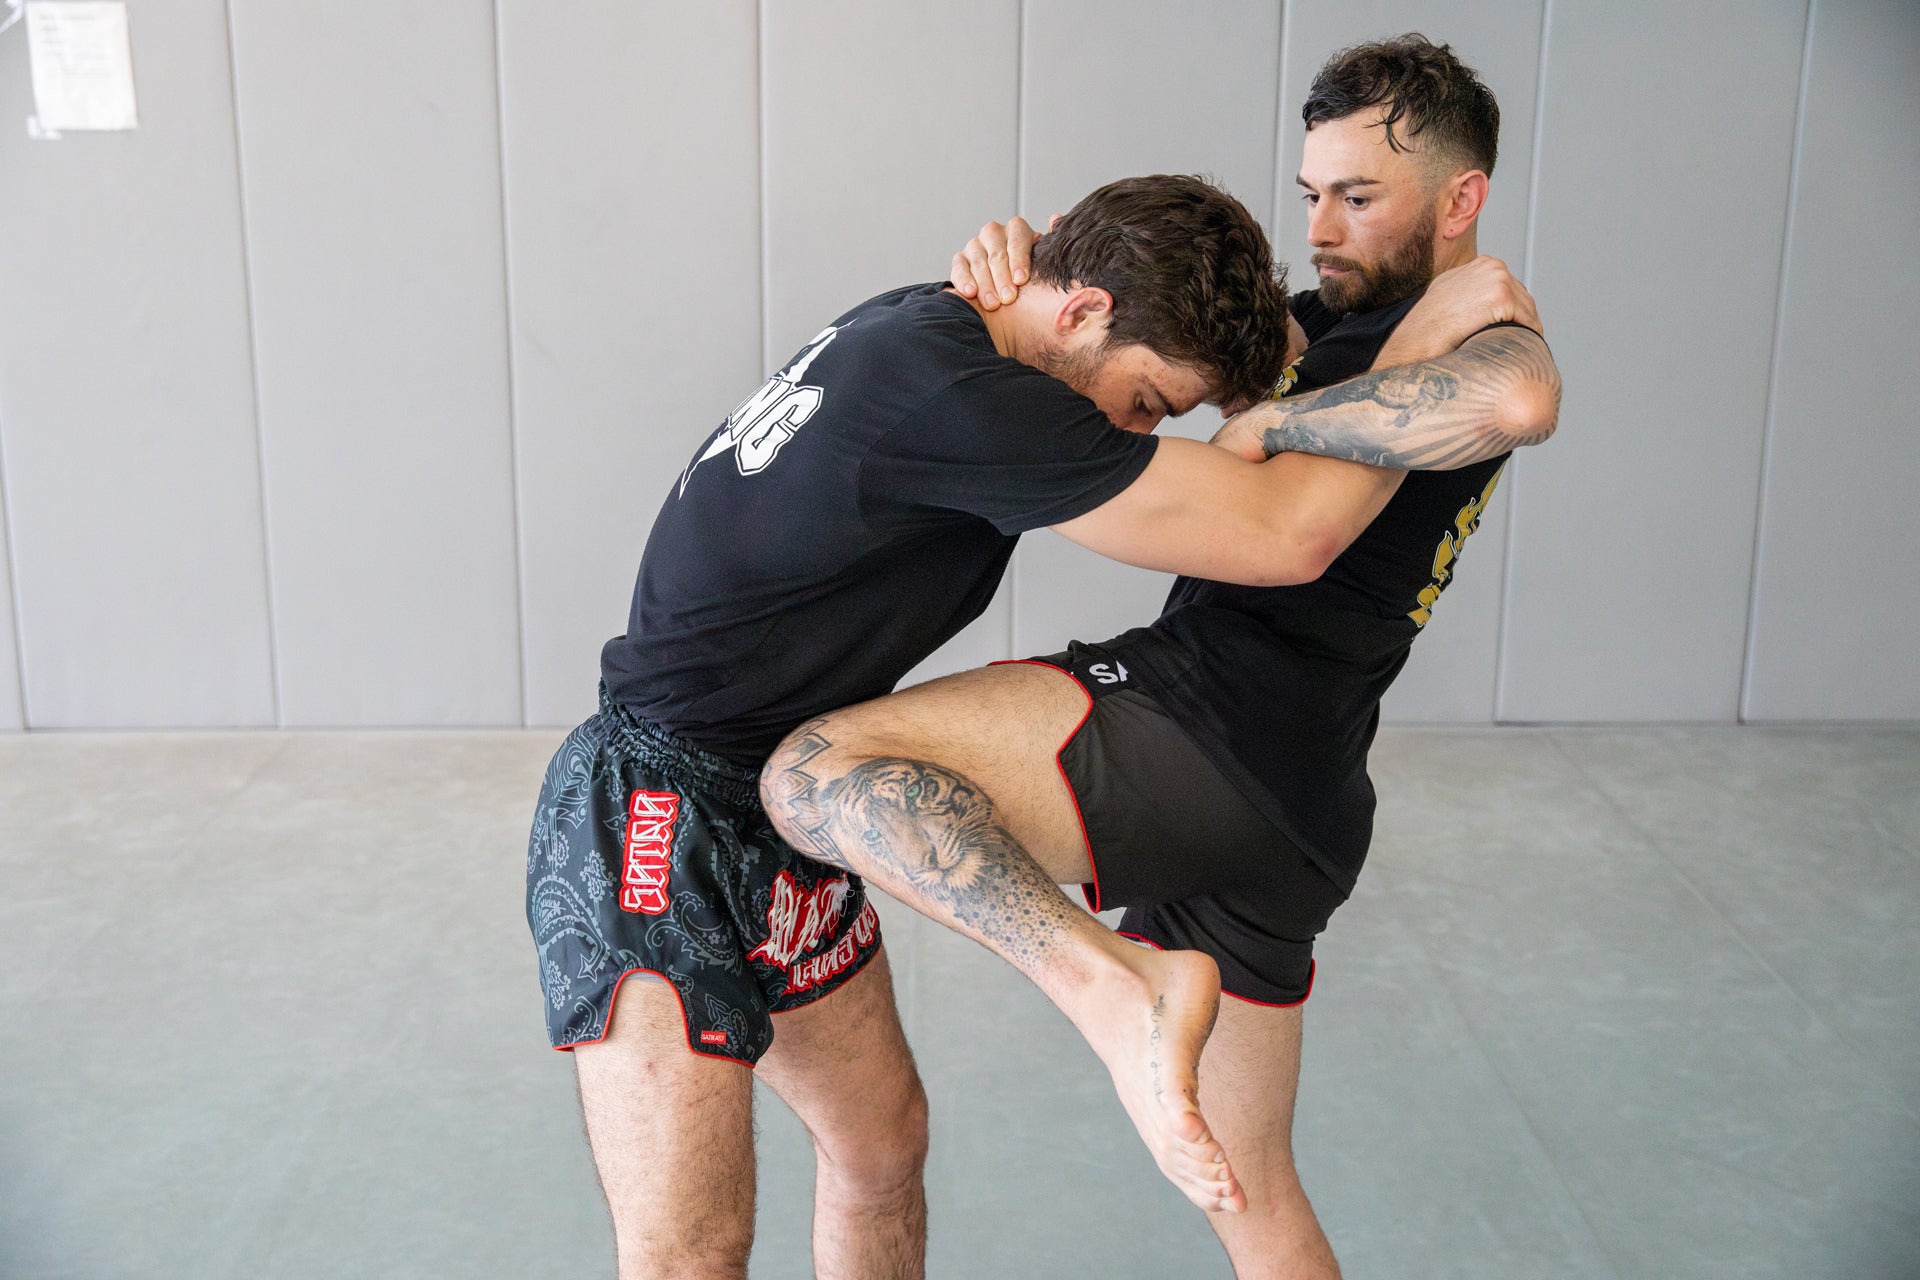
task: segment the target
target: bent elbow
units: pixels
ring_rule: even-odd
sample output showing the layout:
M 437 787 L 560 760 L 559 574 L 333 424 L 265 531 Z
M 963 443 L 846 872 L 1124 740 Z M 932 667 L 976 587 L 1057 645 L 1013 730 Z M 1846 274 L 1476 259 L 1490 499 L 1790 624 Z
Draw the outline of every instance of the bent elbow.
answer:
M 1319 533 L 1302 550 L 1296 569 L 1297 581 L 1291 585 L 1301 585 L 1317 580 L 1324 575 L 1344 550 L 1347 540 L 1332 533 Z
M 1265 560 L 1260 567 L 1259 580 L 1250 585 L 1264 587 L 1282 587 L 1303 585 L 1315 581 L 1323 575 L 1343 549 L 1340 540 L 1325 534 L 1314 534 L 1277 540 L 1276 545 L 1285 546 L 1286 550 Z
M 1511 448 L 1536 445 L 1551 437 L 1556 431 L 1560 396 L 1558 385 L 1530 379 L 1509 388 L 1500 396 L 1496 406 L 1494 428 L 1497 437 Z

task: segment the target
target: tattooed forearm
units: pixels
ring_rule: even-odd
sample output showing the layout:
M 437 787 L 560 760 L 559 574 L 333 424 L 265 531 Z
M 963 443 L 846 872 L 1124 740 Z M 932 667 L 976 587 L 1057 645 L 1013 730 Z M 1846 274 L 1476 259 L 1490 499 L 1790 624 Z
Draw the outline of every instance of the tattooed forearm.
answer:
M 1085 918 L 998 820 L 990 797 L 964 776 L 931 762 L 893 757 L 861 760 L 843 773 L 820 760 L 832 747 L 825 721 L 816 721 L 789 738 L 763 771 L 762 792 L 775 823 L 803 854 L 866 876 L 919 909 L 958 925 L 1025 971 L 1049 956 L 1061 959 L 1066 932 Z
M 1560 377 L 1544 342 L 1529 329 L 1507 327 L 1485 331 L 1440 360 L 1372 372 L 1303 396 L 1268 402 L 1253 409 L 1266 454 L 1305 452 L 1398 469 L 1452 469 L 1546 440 L 1555 431 L 1560 395 Z

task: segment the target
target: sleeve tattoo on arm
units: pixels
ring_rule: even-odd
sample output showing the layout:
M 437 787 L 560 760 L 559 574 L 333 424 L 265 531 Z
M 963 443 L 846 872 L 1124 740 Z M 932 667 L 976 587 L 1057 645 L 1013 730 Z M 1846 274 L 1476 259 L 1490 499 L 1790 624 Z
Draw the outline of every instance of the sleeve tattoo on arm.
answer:
M 1553 417 L 1543 426 L 1520 426 L 1500 413 L 1503 396 L 1530 383 L 1550 391 L 1556 411 L 1561 390 L 1558 374 L 1543 342 L 1529 330 L 1510 327 L 1486 331 L 1440 360 L 1370 372 L 1301 397 L 1268 402 L 1251 411 L 1262 415 L 1261 436 L 1268 458 L 1282 452 L 1304 452 L 1397 469 L 1444 469 L 1462 466 L 1543 441 L 1554 432 Z
M 801 852 L 833 866 L 869 876 L 937 904 L 1019 966 L 1035 960 L 1068 925 L 1077 909 L 997 820 L 990 797 L 963 775 L 932 762 L 893 757 L 862 760 L 837 777 L 816 763 L 832 746 L 824 719 L 797 730 L 764 769 L 770 809 Z

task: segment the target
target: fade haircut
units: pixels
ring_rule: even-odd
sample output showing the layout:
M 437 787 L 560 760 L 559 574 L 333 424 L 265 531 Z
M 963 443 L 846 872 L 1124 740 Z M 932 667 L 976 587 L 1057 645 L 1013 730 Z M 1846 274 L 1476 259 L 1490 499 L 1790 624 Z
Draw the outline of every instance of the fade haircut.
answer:
M 1333 55 L 1315 77 L 1301 115 L 1309 130 L 1319 123 L 1344 119 L 1364 110 L 1384 106 L 1385 140 L 1394 151 L 1411 150 L 1408 141 L 1420 138 L 1419 150 L 1450 168 L 1477 169 L 1491 176 L 1496 161 L 1499 120 L 1498 102 L 1474 70 L 1460 61 L 1448 45 L 1436 45 L 1422 34 L 1409 33 L 1386 40 L 1355 45 Z M 1404 123 L 1404 134 L 1396 135 L 1396 126 Z
M 1288 299 L 1284 264 L 1277 266 L 1262 226 L 1241 203 L 1202 176 L 1151 175 L 1114 181 L 1083 198 L 1033 247 L 1033 278 L 1056 288 L 1100 287 L 1113 297 L 1105 345 L 1142 344 L 1169 362 L 1200 370 L 1216 403 L 1266 398 L 1284 370 L 1288 328 Z

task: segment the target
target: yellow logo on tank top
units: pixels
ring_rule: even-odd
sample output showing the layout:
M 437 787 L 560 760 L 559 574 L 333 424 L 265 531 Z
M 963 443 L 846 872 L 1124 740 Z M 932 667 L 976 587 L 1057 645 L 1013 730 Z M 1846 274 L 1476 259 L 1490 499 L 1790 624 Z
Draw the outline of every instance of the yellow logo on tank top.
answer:
M 1283 398 L 1290 393 L 1297 380 L 1297 361 L 1284 368 L 1281 377 L 1271 393 L 1270 398 L 1276 400 Z
M 1504 464 L 1489 480 L 1481 493 L 1462 507 L 1455 517 L 1454 528 L 1446 533 L 1436 549 L 1433 564 L 1433 580 L 1418 593 L 1418 606 L 1407 615 L 1420 627 L 1425 627 L 1431 616 L 1431 610 L 1453 575 L 1455 562 L 1462 550 L 1465 542 L 1476 530 L 1504 470 Z

